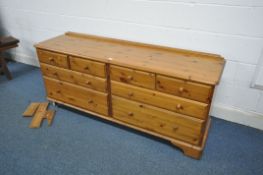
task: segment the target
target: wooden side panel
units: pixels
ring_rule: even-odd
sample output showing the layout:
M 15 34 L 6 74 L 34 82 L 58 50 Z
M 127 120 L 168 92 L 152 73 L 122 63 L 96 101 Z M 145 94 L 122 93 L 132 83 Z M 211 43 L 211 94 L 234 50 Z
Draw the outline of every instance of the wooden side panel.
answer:
M 31 103 L 27 108 L 22 115 L 25 117 L 32 117 L 35 113 L 40 103 Z
M 69 67 L 67 55 L 57 53 L 43 50 L 38 49 L 37 51 L 38 57 L 40 62 L 52 65 L 61 67 L 66 68 L 68 68 Z
M 88 110 L 93 111 L 100 114 L 108 115 L 107 96 L 107 94 L 87 89 L 83 87 L 74 85 L 69 83 L 63 82 L 53 79 L 46 77 L 44 77 L 44 81 L 46 86 L 47 95 L 48 97 L 63 101 L 63 102 L 71 104 Z
M 33 118 L 29 127 L 32 128 L 39 128 L 46 113 L 46 108 L 47 110 L 49 103 L 47 102 L 43 102 L 45 103 L 40 103 L 40 104 Z
M 107 84 L 106 83 L 106 79 L 78 72 L 61 68 L 55 67 L 42 63 L 40 64 L 43 75 L 46 76 L 60 80 L 66 81 L 72 83 L 76 85 L 79 85 L 96 90 L 104 92 L 106 92 L 106 88 Z
M 46 111 L 46 113 L 44 117 L 45 118 L 46 118 L 48 122 L 48 126 L 51 126 L 52 123 L 55 115 L 55 112 L 57 111 L 53 110 L 50 110 Z
M 101 77 L 105 77 L 106 75 L 105 71 L 106 73 L 105 63 L 102 63 L 85 59 L 80 58 L 76 57 L 70 57 L 70 66 L 72 70 L 74 70 L 85 73 Z
M 183 114 L 191 116 L 202 119 L 206 119 L 208 114 L 208 104 L 203 103 L 187 99 L 182 98 L 155 91 L 133 86 L 118 82 L 112 81 L 112 94 L 141 102 L 159 107 L 177 112 Z
M 155 89 L 155 74 L 153 73 L 136 70 L 132 69 L 115 66 L 111 65 L 110 67 L 111 71 L 111 79 L 117 81 L 125 83 L 134 85 L 151 89 Z
M 212 86 L 201 84 L 191 82 L 184 80 L 174 78 L 166 77 L 168 76 L 157 75 L 156 78 L 156 86 L 157 90 L 179 96 L 199 101 L 201 102 L 210 103 L 212 96 Z
M 160 133 L 170 137 L 186 141 L 193 144 L 198 145 L 200 142 L 202 134 L 202 129 L 204 126 L 204 121 L 174 113 L 169 111 L 141 103 L 134 102 L 129 100 L 125 100 L 124 98 L 113 96 L 113 117 L 125 122 L 139 126 L 146 129 Z

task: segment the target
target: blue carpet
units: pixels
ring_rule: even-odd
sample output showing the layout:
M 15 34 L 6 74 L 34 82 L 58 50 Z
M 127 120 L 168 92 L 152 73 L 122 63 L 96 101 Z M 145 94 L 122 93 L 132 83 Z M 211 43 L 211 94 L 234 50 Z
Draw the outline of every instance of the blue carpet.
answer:
M 18 63 L 8 63 L 14 78 L 12 81 L 7 81 L 4 76 L 0 76 L 0 175 L 35 175 L 46 174 L 63 175 L 93 174 L 108 175 L 136 175 L 145 174 L 153 175 L 198 174 L 202 175 L 221 174 L 241 175 L 256 174 L 263 174 L 263 132 L 255 129 L 214 118 L 212 118 L 212 123 L 205 151 L 201 160 L 195 160 L 187 157 L 168 143 L 164 141 L 136 131 L 97 119 L 91 116 L 62 107 L 59 107 L 52 127 L 48 127 L 45 121 L 40 129 L 28 129 L 31 118 L 24 118 L 20 115 L 31 101 L 41 101 L 45 100 L 45 91 L 43 87 L 43 83 L 39 69 L 34 67 Z

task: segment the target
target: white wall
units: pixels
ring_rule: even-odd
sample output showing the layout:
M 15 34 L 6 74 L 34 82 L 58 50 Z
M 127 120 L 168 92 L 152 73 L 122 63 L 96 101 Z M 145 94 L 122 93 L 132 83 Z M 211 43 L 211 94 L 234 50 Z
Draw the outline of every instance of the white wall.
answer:
M 220 54 L 226 58 L 227 62 L 221 83 L 217 88 L 211 114 L 218 117 L 263 129 L 263 92 L 259 90 L 250 88 L 252 77 L 263 46 L 263 0 L 143 0 L 48 0 L 42 1 L 38 0 L 0 0 L 0 19 L 2 24 L 1 28 L 7 33 L 19 38 L 21 41 L 20 47 L 14 50 L 15 55 L 17 60 L 31 64 L 37 64 L 35 51 L 32 44 L 69 31 L 81 32 L 143 42 Z

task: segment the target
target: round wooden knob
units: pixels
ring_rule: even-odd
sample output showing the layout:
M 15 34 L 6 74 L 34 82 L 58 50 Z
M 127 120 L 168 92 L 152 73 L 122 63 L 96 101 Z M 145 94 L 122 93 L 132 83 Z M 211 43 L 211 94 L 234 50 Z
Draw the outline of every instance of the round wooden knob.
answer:
M 93 100 L 90 99 L 89 101 L 88 99 L 88 103 L 93 103 Z
M 134 95 L 133 92 L 131 92 L 127 95 L 130 97 L 132 97 Z
M 177 104 L 176 108 L 179 110 L 180 109 L 182 109 L 182 105 L 181 104 Z
M 128 81 L 129 80 L 133 80 L 133 78 L 130 74 L 129 76 L 127 76 Z
M 83 69 L 88 70 L 89 70 L 89 67 L 87 66 Z
M 51 62 L 55 61 L 54 60 L 54 58 L 50 57 L 47 59 Z
M 139 104 L 139 107 L 142 107 L 140 108 L 144 107 L 143 104 Z
M 90 85 L 91 85 L 91 81 L 86 81 L 85 84 Z
M 133 116 L 133 113 L 131 112 L 128 113 L 129 116 Z
M 180 87 L 179 90 L 180 94 L 181 93 L 185 91 L 184 87 Z
M 175 132 L 178 130 L 178 126 L 174 126 L 173 129 L 174 133 Z

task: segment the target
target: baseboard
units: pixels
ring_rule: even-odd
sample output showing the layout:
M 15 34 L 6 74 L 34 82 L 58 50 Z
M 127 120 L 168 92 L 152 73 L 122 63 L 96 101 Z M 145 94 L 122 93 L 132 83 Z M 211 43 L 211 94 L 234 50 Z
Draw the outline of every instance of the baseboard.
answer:
M 19 53 L 12 53 L 12 59 L 18 62 L 34 66 L 39 67 L 40 67 L 39 63 L 37 59 L 37 58 L 26 55 Z
M 211 108 L 210 115 L 215 117 L 236 123 L 237 123 L 255 128 L 262 130 L 263 130 L 263 114 L 261 114 L 251 111 L 243 111 L 239 109 L 232 107 L 228 107 L 222 104 L 213 104 Z

